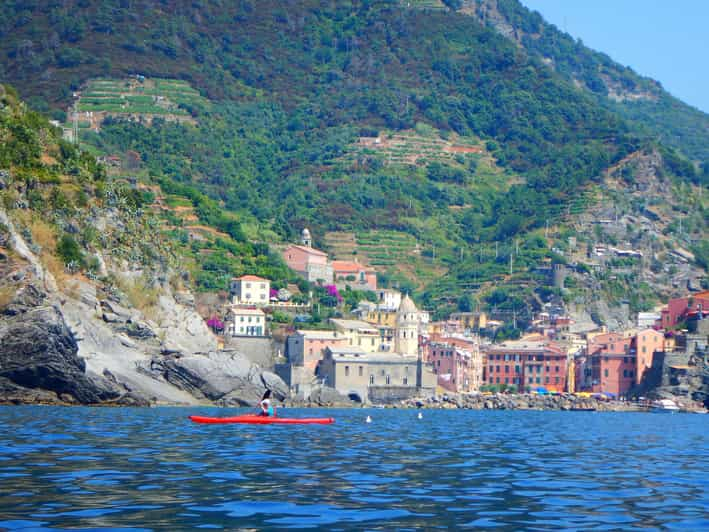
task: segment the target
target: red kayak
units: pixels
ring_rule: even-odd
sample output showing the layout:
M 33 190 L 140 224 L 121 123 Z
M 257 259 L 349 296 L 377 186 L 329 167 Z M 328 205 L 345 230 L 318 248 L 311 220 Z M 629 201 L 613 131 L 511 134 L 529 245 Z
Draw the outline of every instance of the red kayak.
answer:
M 253 424 L 329 424 L 334 423 L 334 418 L 288 418 L 260 416 L 251 414 L 253 415 L 245 415 L 230 417 L 213 417 L 192 415 L 188 417 L 194 422 L 198 423 L 221 424 L 230 423 Z

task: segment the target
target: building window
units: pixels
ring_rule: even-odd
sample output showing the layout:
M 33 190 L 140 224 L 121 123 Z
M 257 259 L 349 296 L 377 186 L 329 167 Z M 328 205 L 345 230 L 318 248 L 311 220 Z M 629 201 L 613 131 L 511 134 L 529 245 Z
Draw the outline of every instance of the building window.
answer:
M 536 377 L 536 383 L 539 384 L 541 383 L 541 381 L 540 377 Z
M 559 366 L 556 366 L 555 369 L 556 372 L 558 373 L 560 370 Z
M 608 377 L 609 375 L 608 369 L 604 369 L 604 377 Z
M 358 373 L 360 377 L 363 376 L 363 366 L 359 366 L 358 371 Z
M 404 386 L 408 385 L 408 379 L 407 377 L 403 377 L 403 384 Z
M 345 376 L 349 376 L 349 366 L 345 366 Z
M 627 370 L 623 370 L 623 377 L 626 378 L 628 377 L 628 372 Z
M 534 383 L 533 382 L 533 378 L 531 377 L 529 377 L 528 382 L 530 384 Z
M 559 384 L 560 380 L 560 378 L 559 377 L 555 377 L 555 383 L 558 384 Z
M 370 376 L 370 385 L 374 385 L 375 379 L 375 377 L 372 373 Z
M 386 384 L 389 385 L 390 383 L 390 376 L 388 375 L 386 375 Z
M 499 384 L 500 382 L 500 377 L 497 377 L 496 379 L 496 383 Z

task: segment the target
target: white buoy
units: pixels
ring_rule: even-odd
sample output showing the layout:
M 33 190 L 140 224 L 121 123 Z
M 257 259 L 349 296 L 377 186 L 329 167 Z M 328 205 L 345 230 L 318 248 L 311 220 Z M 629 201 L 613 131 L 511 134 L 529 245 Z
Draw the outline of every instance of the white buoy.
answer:
M 371 423 L 372 421 L 370 416 L 368 415 L 366 419 L 366 423 Z
M 417 418 L 420 419 L 424 418 L 423 417 L 422 413 L 420 412 L 418 412 Z

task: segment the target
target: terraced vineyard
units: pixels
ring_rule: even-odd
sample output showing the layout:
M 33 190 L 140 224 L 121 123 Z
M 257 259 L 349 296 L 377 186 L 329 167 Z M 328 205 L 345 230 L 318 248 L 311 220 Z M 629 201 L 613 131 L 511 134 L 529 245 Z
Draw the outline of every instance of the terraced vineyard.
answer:
M 408 7 L 419 9 L 428 9 L 439 10 L 446 9 L 446 7 L 441 0 L 400 0 L 401 5 Z
M 89 128 L 98 131 L 104 119 L 108 116 L 124 116 L 150 123 L 156 116 L 164 119 L 191 123 L 195 122 L 188 110 L 196 106 L 204 106 L 208 101 L 187 83 L 181 80 L 161 79 L 150 79 L 139 76 L 123 80 L 97 79 L 89 81 L 84 89 L 76 93 L 76 99 L 73 109 L 69 110 L 68 116 L 71 121 L 76 110 L 79 128 Z
M 447 140 L 433 134 L 426 134 L 413 130 L 396 133 L 383 132 L 377 137 L 360 137 L 357 142 L 352 144 L 342 160 L 347 163 L 354 163 L 366 158 L 376 158 L 388 165 L 413 165 L 418 166 L 428 164 L 432 162 L 452 163 L 471 156 L 478 158 L 485 154 L 485 149 L 476 138 L 453 137 Z

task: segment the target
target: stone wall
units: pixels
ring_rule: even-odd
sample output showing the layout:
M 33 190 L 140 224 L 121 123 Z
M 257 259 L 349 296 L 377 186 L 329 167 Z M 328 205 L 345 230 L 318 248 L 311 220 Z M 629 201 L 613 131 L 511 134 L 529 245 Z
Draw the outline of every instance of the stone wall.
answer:
M 391 404 L 417 397 L 434 395 L 435 389 L 424 389 L 408 386 L 370 386 L 368 389 L 368 401 L 374 404 Z

